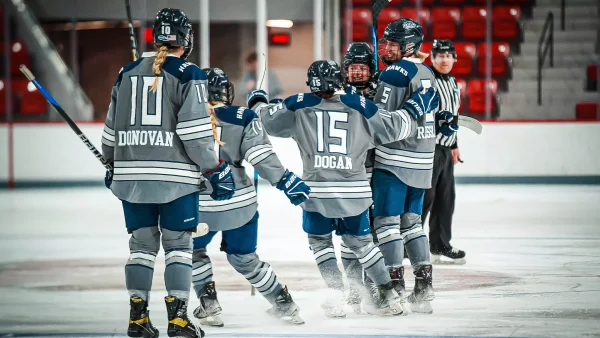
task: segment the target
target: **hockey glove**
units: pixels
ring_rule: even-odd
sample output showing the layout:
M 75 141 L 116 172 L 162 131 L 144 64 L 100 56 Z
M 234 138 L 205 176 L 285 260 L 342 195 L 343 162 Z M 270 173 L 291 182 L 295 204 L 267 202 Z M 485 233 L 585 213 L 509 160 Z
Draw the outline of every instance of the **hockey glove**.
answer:
M 112 170 L 107 170 L 105 176 L 104 181 L 106 188 L 110 189 L 111 184 L 112 185 L 114 173 L 114 169 Z M 114 164 L 112 162 L 110 166 L 114 168 Z
M 268 103 L 269 101 L 268 95 L 264 90 L 256 89 L 251 91 L 250 91 L 247 97 L 247 106 L 251 109 L 258 103 Z
M 300 178 L 296 176 L 293 172 L 286 170 L 284 174 L 279 182 L 276 187 L 278 189 L 283 191 L 290 200 L 293 205 L 298 205 L 304 202 L 308 199 L 311 190 L 309 186 Z
M 220 160 L 219 166 L 205 175 L 206 178 L 210 183 L 213 189 L 213 190 L 210 196 L 214 200 L 221 201 L 230 199 L 234 195 L 235 189 L 235 185 L 231 171 L 231 169 L 227 162 Z
M 431 87 L 425 90 L 421 87 L 416 91 L 414 92 L 410 99 L 406 101 L 402 107 L 402 109 L 406 111 L 416 120 L 417 120 L 421 117 L 437 107 L 439 103 L 439 96 L 435 88 Z
M 438 127 L 438 131 L 445 136 L 450 136 L 458 131 L 458 126 L 454 119 L 454 115 L 450 112 L 446 110 L 441 110 L 436 113 L 435 117 L 436 123 Z

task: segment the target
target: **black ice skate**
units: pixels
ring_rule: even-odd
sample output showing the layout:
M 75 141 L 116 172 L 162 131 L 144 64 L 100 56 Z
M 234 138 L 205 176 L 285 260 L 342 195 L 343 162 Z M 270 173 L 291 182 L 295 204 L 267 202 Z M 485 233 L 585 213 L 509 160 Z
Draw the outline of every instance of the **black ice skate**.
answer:
M 381 285 L 377 286 L 377 297 L 372 300 L 376 302 L 374 307 L 369 306 L 368 307 L 366 303 L 365 309 L 368 313 L 383 316 L 388 316 L 407 315 L 404 311 L 402 306 L 403 300 L 400 296 L 395 290 L 393 282 L 390 281 L 386 284 Z
M 433 311 L 430 302 L 434 300 L 435 297 L 432 285 L 432 265 L 424 265 L 414 272 L 415 276 L 415 285 L 412 293 L 407 297 L 407 301 L 411 304 L 411 311 L 419 313 L 426 313 L 431 314 Z
M 217 294 L 214 281 L 206 285 L 206 290 L 205 294 L 200 297 L 200 305 L 194 311 L 194 316 L 199 319 L 201 324 L 219 327 L 223 327 L 224 323 L 219 316 L 222 311 L 222 309 L 217 298 Z
M 159 335 L 159 331 L 152 324 L 149 317 L 149 312 L 147 309 L 148 303 L 141 298 L 137 297 L 130 297 L 130 315 L 128 328 L 127 333 L 128 337 L 157 338 Z
M 169 337 L 188 338 L 200 338 L 204 337 L 204 333 L 200 328 L 195 326 L 187 316 L 187 302 L 188 301 L 171 296 L 167 296 L 165 299 L 168 317 L 168 328 L 167 332 Z
M 287 286 L 285 286 L 277 297 L 273 303 L 273 307 L 266 312 L 271 315 L 278 318 L 290 323 L 299 325 L 304 324 L 304 320 L 299 316 L 299 308 L 293 301 L 291 296 L 288 291 Z
M 465 260 L 466 253 L 463 251 L 456 248 L 450 248 L 452 249 L 447 249 L 440 252 L 431 252 L 431 260 L 432 264 L 452 264 L 461 265 L 466 263 L 466 258 Z
M 400 297 L 404 298 L 406 292 L 405 287 L 405 283 L 403 275 L 404 273 L 404 267 L 403 266 L 394 268 L 388 267 L 388 269 L 393 287 Z

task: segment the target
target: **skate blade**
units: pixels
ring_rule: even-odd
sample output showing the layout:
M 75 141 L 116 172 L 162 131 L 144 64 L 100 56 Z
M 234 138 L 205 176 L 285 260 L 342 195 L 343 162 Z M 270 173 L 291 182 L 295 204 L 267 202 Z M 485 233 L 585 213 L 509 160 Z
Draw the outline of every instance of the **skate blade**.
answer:
M 281 317 L 281 320 L 287 323 L 293 324 L 296 325 L 301 325 L 305 323 L 305 321 L 298 315 L 294 315 L 292 316 L 285 316 Z
M 434 313 L 430 302 L 428 301 L 424 301 L 422 302 L 412 303 L 410 307 L 413 313 L 430 314 Z
M 222 327 L 224 326 L 224 322 L 221 320 L 219 316 L 215 315 L 211 316 L 210 316 L 203 318 L 199 318 L 199 320 L 202 325 L 206 325 L 216 327 Z
M 437 265 L 462 265 L 466 264 L 466 259 L 464 258 L 454 259 L 439 255 L 431 255 L 431 263 Z

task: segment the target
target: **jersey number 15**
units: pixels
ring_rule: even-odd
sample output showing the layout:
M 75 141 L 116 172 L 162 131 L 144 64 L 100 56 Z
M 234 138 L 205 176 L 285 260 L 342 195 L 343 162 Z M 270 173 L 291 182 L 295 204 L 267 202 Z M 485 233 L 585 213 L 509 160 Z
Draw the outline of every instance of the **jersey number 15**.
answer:
M 337 122 L 348 122 L 348 113 L 344 112 L 314 110 L 317 120 L 317 129 L 316 133 L 317 137 L 317 152 L 325 152 L 325 139 L 324 122 L 328 116 L 329 122 L 328 134 L 327 139 L 339 139 L 339 145 L 331 142 L 327 142 L 328 152 L 333 153 L 347 154 L 347 139 L 348 131 L 345 129 L 337 128 L 336 126 Z

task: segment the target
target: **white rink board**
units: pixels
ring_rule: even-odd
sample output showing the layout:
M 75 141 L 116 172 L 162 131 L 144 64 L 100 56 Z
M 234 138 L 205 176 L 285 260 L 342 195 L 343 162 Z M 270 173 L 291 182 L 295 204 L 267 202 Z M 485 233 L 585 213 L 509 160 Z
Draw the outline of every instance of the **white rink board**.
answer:
M 483 133 L 478 135 L 464 128 L 459 131 L 459 145 L 464 163 L 456 166 L 456 176 L 483 177 L 539 176 L 569 176 L 600 175 L 600 157 L 596 156 L 600 142 L 600 123 L 563 122 L 559 123 L 515 123 L 496 122 L 484 124 Z M 19 123 L 14 126 L 14 169 L 16 182 L 32 181 L 47 182 L 80 182 L 101 181 L 104 175 L 102 166 L 65 123 L 39 123 L 29 124 Z M 303 171 L 298 148 L 292 139 L 271 138 L 274 147 L 284 166 L 299 174 Z M 101 146 L 102 123 L 83 123 L 79 126 L 97 148 Z M 0 147 L 0 181 L 7 181 L 8 165 L 7 159 L 8 146 Z M 0 142 L 6 139 L 7 125 L 0 125 Z M 252 173 L 252 168 L 248 165 L 248 172 Z

